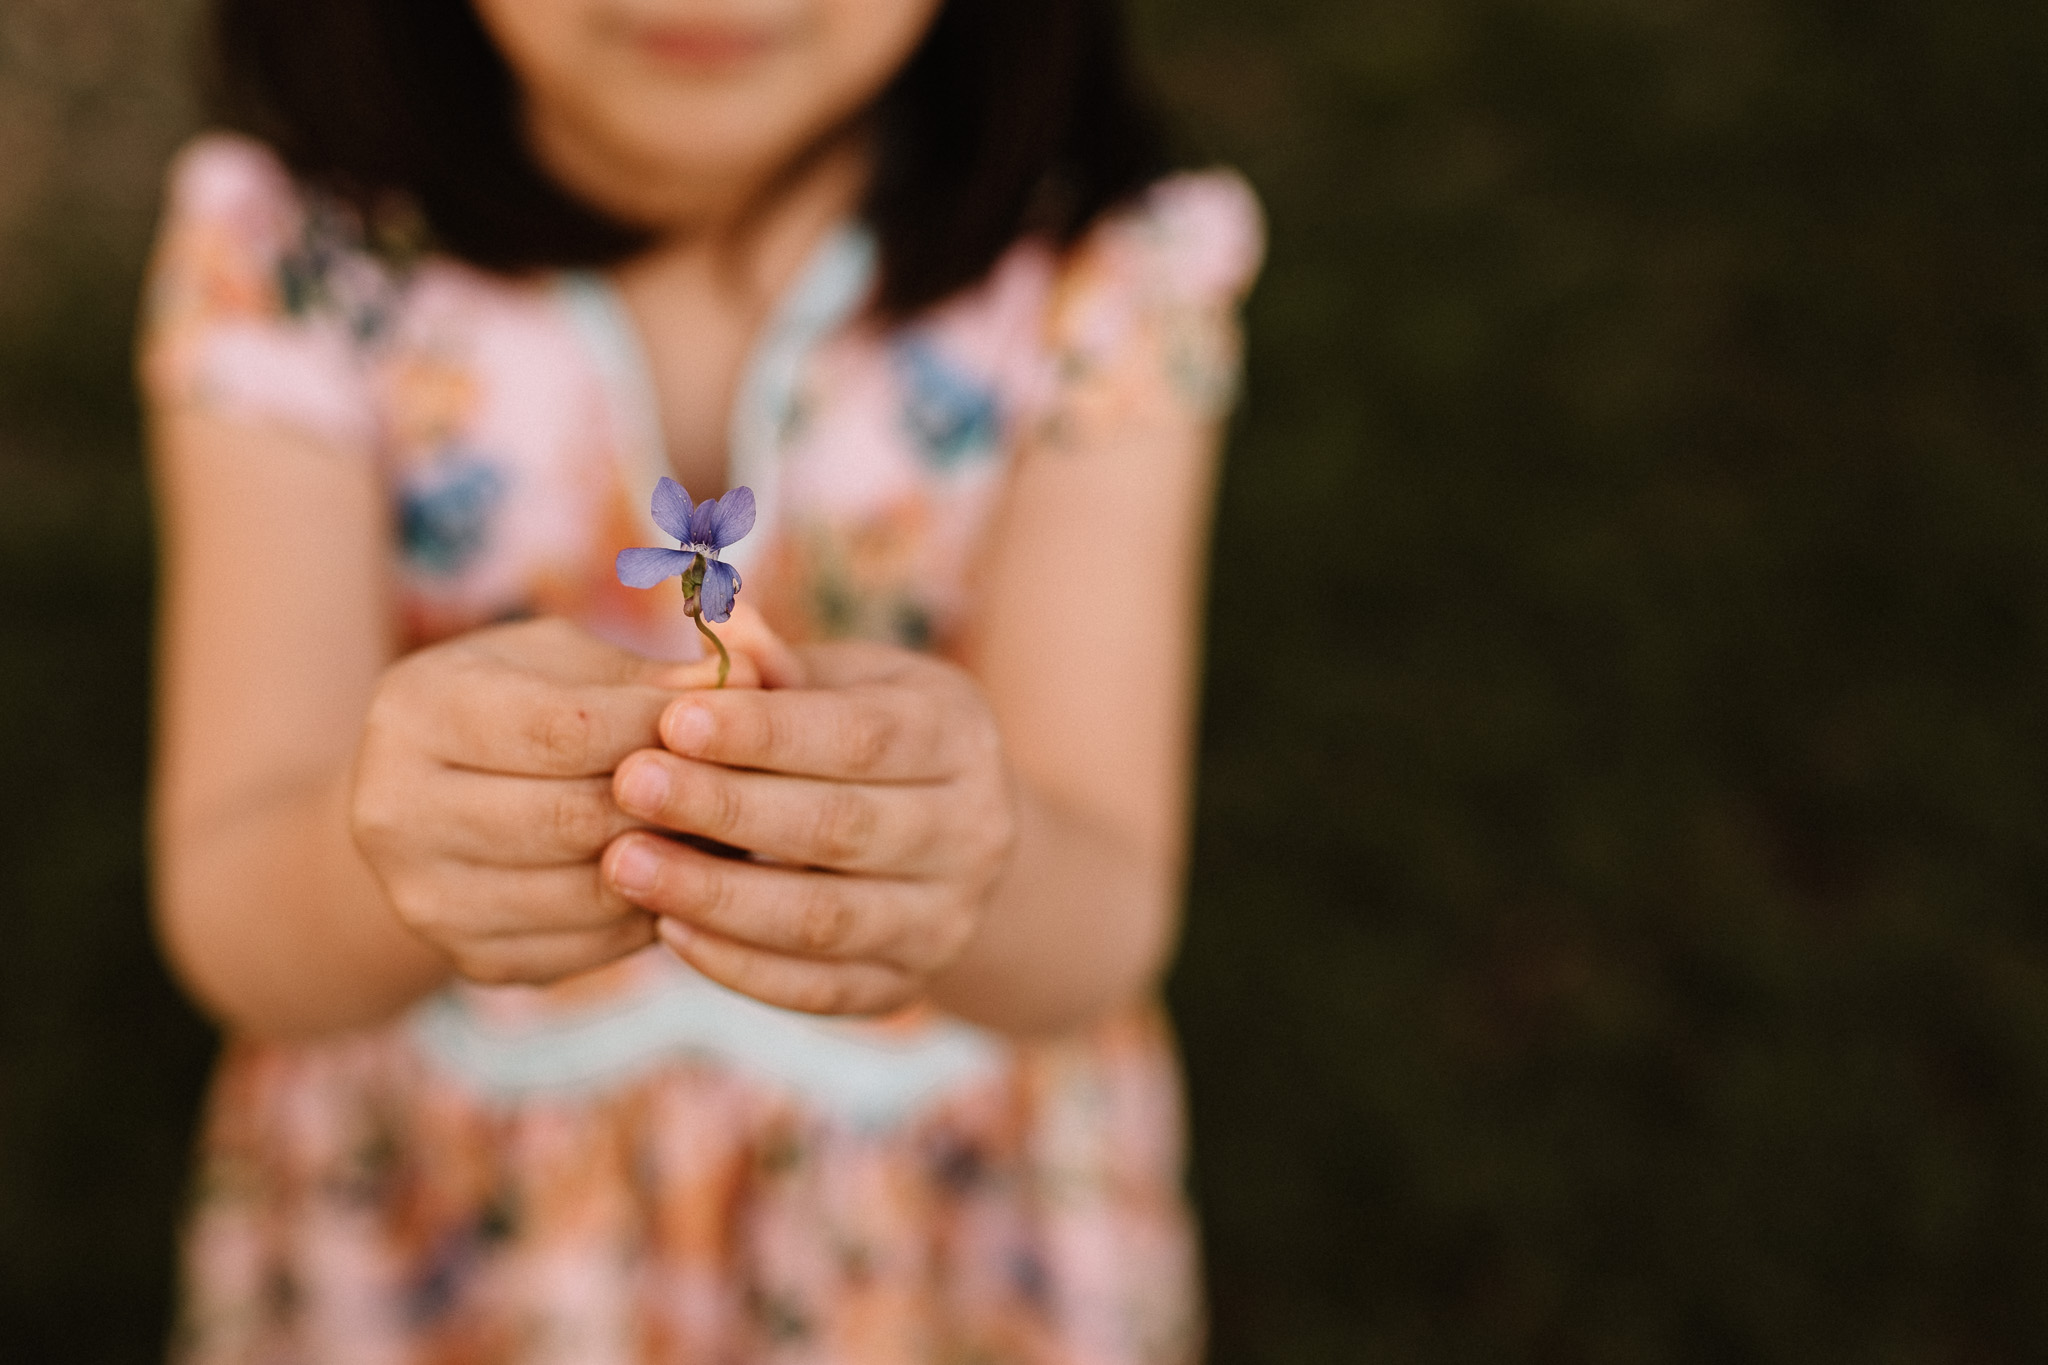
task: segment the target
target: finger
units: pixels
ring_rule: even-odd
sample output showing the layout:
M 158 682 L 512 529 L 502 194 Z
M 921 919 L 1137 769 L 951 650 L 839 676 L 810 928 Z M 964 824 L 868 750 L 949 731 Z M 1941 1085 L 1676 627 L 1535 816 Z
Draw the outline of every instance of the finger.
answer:
M 755 670 L 758 681 L 748 684 L 778 689 L 804 686 L 807 674 L 802 657 L 770 628 L 759 612 L 745 602 L 735 606 L 731 620 L 715 629 L 734 657 L 734 679 L 738 679 L 741 660 L 745 659 Z
M 729 652 L 731 664 L 725 687 L 731 689 L 766 687 L 785 688 L 803 685 L 806 674 L 802 658 L 767 625 L 759 612 L 745 604 L 738 604 L 729 622 L 717 626 L 717 633 Z M 717 672 L 719 663 L 716 653 L 706 648 L 702 657 L 687 663 L 657 664 L 640 680 L 682 691 L 718 688 Z
M 713 689 L 719 686 L 717 675 L 719 661 L 714 653 L 708 657 L 684 663 L 662 663 L 654 665 L 647 681 L 672 691 Z M 728 642 L 731 660 L 725 687 L 731 689 L 754 689 L 763 685 L 762 674 L 757 661 L 753 656 L 734 647 Z
M 476 629 L 460 637 L 456 644 L 460 652 L 488 659 L 502 666 L 564 684 L 606 684 L 623 685 L 656 681 L 662 671 L 677 665 L 652 659 L 604 640 L 578 624 L 561 617 L 544 617 Z
M 424 668 L 410 697 L 422 709 L 429 750 L 448 764 L 484 772 L 519 775 L 586 776 L 609 773 L 629 751 L 654 745 L 659 714 L 677 691 L 717 687 L 716 657 L 681 664 L 650 660 L 612 646 L 565 622 L 540 621 L 483 630 L 450 661 L 456 679 L 435 686 Z M 802 663 L 751 611 L 733 622 L 742 651 L 734 656 L 725 692 L 757 690 L 765 680 L 784 687 L 803 678 Z
M 674 691 L 649 684 L 563 683 L 530 671 L 509 669 L 480 654 L 455 661 L 450 670 L 436 670 L 400 680 L 398 701 L 424 748 L 447 765 L 483 772 L 527 776 L 580 777 L 609 774 L 629 752 L 659 742 L 657 724 L 662 710 L 674 697 Z M 375 731 L 384 721 L 374 710 L 369 725 Z
M 659 719 L 663 744 L 678 755 L 736 767 L 847 781 L 890 782 L 938 781 L 951 776 L 959 765 L 938 707 L 929 692 L 888 684 L 871 684 L 844 689 L 693 693 L 674 700 Z
M 443 851 L 446 856 L 479 865 L 513 868 L 535 868 L 594 861 L 613 838 L 642 823 L 620 809 L 613 797 L 611 778 L 533 778 L 446 768 L 433 779 L 442 789 L 445 812 Z
M 461 648 L 466 652 L 489 656 L 511 666 L 534 671 L 561 681 L 627 681 L 632 677 L 631 655 L 562 617 L 546 616 L 478 628 L 461 637 Z
M 869 1015 L 887 1012 L 910 1002 L 917 993 L 912 977 L 886 965 L 867 963 L 831 963 L 794 958 L 762 950 L 689 927 L 671 919 L 661 919 L 656 930 L 661 940 L 703 975 L 741 993 L 770 1004 L 807 1013 L 833 1015 Z
M 478 629 L 460 638 L 461 651 L 511 670 L 527 672 L 561 684 L 649 685 L 666 688 L 715 687 L 718 661 L 714 652 L 684 663 L 650 657 L 618 647 L 565 618 L 549 617 Z M 732 622 L 719 630 L 733 656 L 727 687 L 792 686 L 804 669 L 801 660 L 750 607 L 737 607 Z
M 848 687 L 868 683 L 894 681 L 918 671 L 947 669 L 947 665 L 929 656 L 870 641 L 840 640 L 804 645 L 797 653 L 808 679 L 804 685 L 816 687 Z
M 476 939 L 607 928 L 638 913 L 637 907 L 601 878 L 597 861 L 551 867 L 517 869 L 459 864 L 440 867 L 434 877 L 403 882 L 389 889 L 392 904 L 406 923 L 436 942 L 451 944 Z
M 615 841 L 600 864 L 608 886 L 627 901 L 664 916 L 679 918 L 721 936 L 775 952 L 833 961 L 874 960 L 905 967 L 941 960 L 957 945 L 947 942 L 926 907 L 934 892 L 919 884 L 717 858 L 693 848 L 644 833 L 630 833 Z
M 942 790 L 927 785 L 853 783 L 741 770 L 676 757 L 664 750 L 646 750 L 627 757 L 613 777 L 611 793 L 621 818 L 633 817 L 664 829 L 703 836 L 789 864 L 897 876 L 929 875 L 942 871 L 947 842 L 937 825 L 949 808 Z
M 513 935 L 470 943 L 456 959 L 456 970 L 466 978 L 484 984 L 547 984 L 606 965 L 647 946 L 656 940 L 654 916 L 638 911 L 610 925 L 594 929 Z
M 626 753 L 656 742 L 659 711 L 684 687 L 710 687 L 716 680 L 716 661 L 679 664 L 651 660 L 614 647 L 566 621 L 540 620 L 478 630 L 403 660 L 389 672 L 368 722 L 367 740 L 395 739 L 401 751 L 425 752 L 447 764 L 487 772 L 540 776 L 593 776 L 609 773 Z M 757 685 L 760 672 L 750 658 L 735 661 L 731 686 Z

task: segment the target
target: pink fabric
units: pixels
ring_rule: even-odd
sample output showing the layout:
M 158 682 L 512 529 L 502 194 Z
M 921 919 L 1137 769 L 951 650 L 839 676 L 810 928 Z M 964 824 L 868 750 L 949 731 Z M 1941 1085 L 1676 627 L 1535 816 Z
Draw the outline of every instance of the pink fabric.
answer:
M 1061 1041 L 1004 1046 L 1001 1063 L 879 1131 L 852 1124 L 744 1067 L 674 1056 L 597 1088 L 506 1103 L 439 1068 L 400 1025 L 307 1045 L 230 1045 L 209 1105 L 186 1241 L 184 1312 L 173 1356 L 189 1365 L 730 1362 L 1014 1362 L 1032 1365 L 1180 1365 L 1200 1349 L 1193 1234 L 1181 1195 L 1178 1075 L 1160 1016 L 1148 1006 Z M 679 594 L 631 592 L 611 579 L 616 550 L 655 541 L 644 509 L 654 473 L 634 464 L 632 422 L 550 278 L 507 281 L 441 258 L 392 265 L 358 247 L 345 216 L 300 193 L 266 148 L 212 135 L 189 146 L 175 167 L 149 294 L 143 361 L 149 399 L 290 427 L 380 464 L 395 499 L 394 552 L 410 636 L 422 643 L 517 612 L 559 612 L 650 653 L 694 653 Z M 1168 406 L 1220 415 L 1236 383 L 1236 306 L 1259 264 L 1260 219 L 1241 180 L 1217 173 L 1167 180 L 1064 256 L 1020 242 L 982 284 L 900 329 L 850 322 L 809 354 L 777 452 L 780 495 L 745 591 L 791 637 L 860 633 L 942 650 L 973 620 L 975 557 L 1015 452 L 1029 442 L 1085 442 L 1094 427 Z M 548 991 L 471 992 L 480 1008 L 514 1018 L 584 1007 L 645 979 L 632 960 Z M 916 1013 L 874 1029 L 924 1028 Z

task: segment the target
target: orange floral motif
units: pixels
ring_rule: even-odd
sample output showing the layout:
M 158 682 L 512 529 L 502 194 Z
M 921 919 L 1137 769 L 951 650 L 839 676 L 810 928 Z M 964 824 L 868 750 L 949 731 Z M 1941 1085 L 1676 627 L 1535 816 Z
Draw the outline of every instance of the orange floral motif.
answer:
M 463 366 L 443 356 L 407 354 L 389 367 L 386 384 L 385 411 L 391 445 L 402 459 L 415 461 L 429 457 L 461 432 L 475 410 L 478 395 L 476 378 Z

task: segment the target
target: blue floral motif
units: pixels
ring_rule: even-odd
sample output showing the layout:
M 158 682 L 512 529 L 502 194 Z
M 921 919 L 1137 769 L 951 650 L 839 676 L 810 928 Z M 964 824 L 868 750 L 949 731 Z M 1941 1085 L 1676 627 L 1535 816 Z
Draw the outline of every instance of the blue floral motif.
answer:
M 356 343 L 370 343 L 384 337 L 397 304 L 398 283 L 392 268 L 367 254 L 347 215 L 317 199 L 309 205 L 299 240 L 281 256 L 275 271 L 280 301 L 287 315 L 299 319 L 321 314 L 341 323 Z
M 930 465 L 948 471 L 973 458 L 994 454 L 1001 431 L 1001 409 L 993 386 L 949 360 L 929 338 L 912 335 L 897 340 L 892 348 L 892 360 L 903 386 L 902 414 L 905 428 Z
M 488 546 L 491 519 L 505 492 L 505 479 L 491 463 L 470 452 L 451 447 L 422 474 L 407 481 L 400 492 L 398 510 L 400 544 L 406 560 L 433 575 L 451 577 L 459 574 Z

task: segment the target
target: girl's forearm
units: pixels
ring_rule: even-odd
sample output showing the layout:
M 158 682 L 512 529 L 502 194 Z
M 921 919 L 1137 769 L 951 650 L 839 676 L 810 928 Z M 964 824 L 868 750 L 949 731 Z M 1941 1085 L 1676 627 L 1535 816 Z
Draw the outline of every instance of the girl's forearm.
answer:
M 369 1025 L 387 1019 L 445 979 L 448 969 L 441 955 L 400 923 L 348 833 L 346 774 L 338 771 L 271 794 L 258 794 L 208 819 L 158 829 L 158 923 L 168 956 L 193 997 L 227 1030 L 263 1036 L 309 1036 Z
M 1011 861 L 976 936 L 962 956 L 934 983 L 933 1002 L 963 1018 L 1016 1036 L 1069 1032 L 1155 988 L 1177 934 L 1180 891 L 1180 858 L 1148 850 L 1106 822 L 1063 807 L 1020 782 L 1017 840 Z

